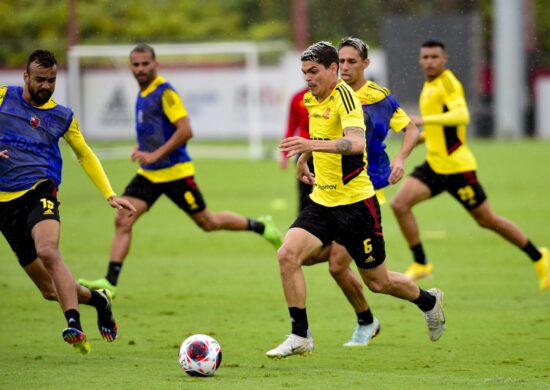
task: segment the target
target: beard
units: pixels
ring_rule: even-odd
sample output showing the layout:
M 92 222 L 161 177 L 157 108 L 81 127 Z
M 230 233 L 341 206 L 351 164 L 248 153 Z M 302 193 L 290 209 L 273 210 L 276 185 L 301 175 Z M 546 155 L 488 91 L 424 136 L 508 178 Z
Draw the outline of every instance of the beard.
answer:
M 31 98 L 31 100 L 37 104 L 38 106 L 42 106 L 43 105 L 49 101 L 52 95 L 52 92 L 46 89 L 36 90 L 31 89 L 28 85 L 29 94 Z

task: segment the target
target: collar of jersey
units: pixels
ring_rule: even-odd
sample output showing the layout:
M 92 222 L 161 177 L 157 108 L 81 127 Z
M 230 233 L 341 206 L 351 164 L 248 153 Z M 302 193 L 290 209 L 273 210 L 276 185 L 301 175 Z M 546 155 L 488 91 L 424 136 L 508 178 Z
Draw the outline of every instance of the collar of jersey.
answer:
M 153 92 L 157 87 L 165 82 L 165 79 L 160 76 L 157 76 L 149 85 L 146 89 L 140 92 L 140 97 L 144 97 Z

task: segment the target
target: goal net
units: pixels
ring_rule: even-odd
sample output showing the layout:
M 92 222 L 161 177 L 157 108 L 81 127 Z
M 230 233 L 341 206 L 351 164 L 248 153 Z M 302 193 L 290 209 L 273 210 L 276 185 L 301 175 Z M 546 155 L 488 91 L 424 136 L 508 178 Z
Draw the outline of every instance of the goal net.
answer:
M 160 65 L 159 74 L 172 84 L 181 97 L 191 119 L 194 133 L 194 139 L 223 141 L 228 140 L 246 140 L 246 149 L 239 155 L 259 158 L 265 156 L 264 144 L 266 140 L 280 139 L 284 133 L 289 96 L 303 85 L 298 54 L 290 51 L 287 42 L 272 41 L 263 43 L 241 42 L 182 44 L 153 44 Z M 74 109 L 86 137 L 91 140 L 135 140 L 134 121 L 135 100 L 139 89 L 129 68 L 129 54 L 135 45 L 81 45 L 70 48 L 68 56 L 68 104 Z M 221 147 L 219 153 L 224 153 L 225 148 Z

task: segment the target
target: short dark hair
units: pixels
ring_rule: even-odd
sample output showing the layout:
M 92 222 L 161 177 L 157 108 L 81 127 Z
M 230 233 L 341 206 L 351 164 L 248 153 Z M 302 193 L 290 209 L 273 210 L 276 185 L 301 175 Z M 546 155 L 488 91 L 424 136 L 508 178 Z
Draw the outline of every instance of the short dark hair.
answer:
M 46 68 L 50 68 L 57 64 L 57 61 L 53 53 L 47 50 L 43 49 L 37 49 L 32 52 L 29 56 L 26 66 L 26 70 L 28 74 L 30 70 L 29 65 L 35 62 L 40 66 Z
M 423 48 L 430 48 L 439 47 L 443 50 L 445 51 L 445 46 L 443 42 L 436 40 L 427 40 L 420 46 Z
M 327 69 L 333 62 L 339 65 L 339 60 L 338 53 L 336 49 L 330 42 L 324 41 L 320 41 L 310 46 L 302 53 L 301 57 L 301 61 L 312 61 L 321 64 Z
M 355 49 L 356 49 L 360 56 L 363 60 L 368 58 L 368 51 L 369 47 L 368 46 L 365 42 L 358 38 L 352 37 L 347 37 L 342 39 L 339 46 L 339 50 L 344 47 L 351 47 Z
M 153 59 L 156 59 L 156 55 L 154 49 L 149 45 L 144 43 L 140 43 L 134 47 L 130 53 L 130 57 L 134 52 L 144 53 L 148 52 L 151 53 Z

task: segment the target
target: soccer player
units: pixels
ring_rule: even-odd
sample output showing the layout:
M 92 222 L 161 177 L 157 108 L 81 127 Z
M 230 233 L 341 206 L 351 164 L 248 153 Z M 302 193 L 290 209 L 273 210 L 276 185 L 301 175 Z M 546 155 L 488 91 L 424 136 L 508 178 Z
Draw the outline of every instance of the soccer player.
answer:
M 103 338 L 110 342 L 116 338 L 118 329 L 111 310 L 111 298 L 107 291 L 90 289 L 76 284 L 73 277 L 61 257 L 59 249 L 60 229 L 59 203 L 57 199 L 57 192 L 61 182 L 62 160 L 58 144 L 60 138 L 64 138 L 73 150 L 84 170 L 106 198 L 111 207 L 126 210 L 130 213 L 135 212 L 134 207 L 126 200 L 116 197 L 98 159 L 86 143 L 80 130 L 78 122 L 71 109 L 57 104 L 51 97 L 55 89 L 57 70 L 57 63 L 53 54 L 46 50 L 36 50 L 29 55 L 24 74 L 24 86 L 0 86 L 0 183 L 0 229 L 18 259 L 20 264 L 41 292 L 45 299 L 58 301 L 67 321 L 67 328 L 62 331 L 62 338 L 79 352 L 86 355 L 90 350 L 90 345 L 80 323 L 78 303 L 95 306 L 98 316 L 98 326 Z
M 402 232 L 413 254 L 414 260 L 405 273 L 415 280 L 433 274 L 433 265 L 428 262 L 421 243 L 417 223 L 411 209 L 417 204 L 436 196 L 444 191 L 448 192 L 465 208 L 481 227 L 492 230 L 522 250 L 533 262 L 538 277 L 540 289 L 547 289 L 550 285 L 550 279 L 548 261 L 548 250 L 544 248 L 537 248 L 514 223 L 494 213 L 484 191 L 476 175 L 477 166 L 475 158 L 466 143 L 466 127 L 469 121 L 469 113 L 462 86 L 451 70 L 446 69 L 448 58 L 443 42 L 430 40 L 422 44 L 420 51 L 420 62 L 426 79 L 420 97 L 419 103 L 421 116 L 410 116 L 416 125 L 425 127 L 421 138 L 426 144 L 427 154 L 425 162 L 416 168 L 404 182 L 393 199 L 391 205 Z
M 355 92 L 362 106 L 366 127 L 367 171 L 376 193 L 376 197 L 381 205 L 386 203 L 383 188 L 391 184 L 395 184 L 402 178 L 404 170 L 404 161 L 418 142 L 419 130 L 410 119 L 390 91 L 365 78 L 364 72 L 369 67 L 368 46 L 362 40 L 353 37 L 343 38 L 339 46 L 340 76 Z M 343 346 L 365 346 L 380 332 L 380 324 L 378 319 L 374 317 L 363 294 L 362 282 L 350 268 L 351 257 L 343 246 L 337 243 L 333 243 L 329 259 L 329 270 L 354 308 L 357 316 L 358 323 L 350 340 Z M 404 131 L 404 135 L 400 150 L 391 162 L 385 150 L 386 146 L 384 142 L 390 128 L 397 133 Z
M 302 266 L 315 257 L 324 258 L 323 251 L 330 251 L 333 240 L 344 246 L 357 264 L 361 277 L 371 291 L 387 294 L 413 302 L 423 311 L 428 324 L 430 339 L 436 341 L 441 337 L 445 324 L 442 302 L 443 293 L 438 289 L 423 291 L 409 278 L 402 274 L 389 272 L 385 264 L 385 252 L 379 207 L 375 192 L 366 170 L 365 141 L 365 126 L 361 105 L 350 86 L 338 78 L 339 57 L 336 48 L 327 42 L 317 42 L 304 51 L 301 57 L 301 68 L 310 91 L 304 97 L 310 120 L 310 140 L 299 137 L 290 137 L 281 141 L 280 149 L 291 157 L 301 153 L 297 165 L 297 177 L 315 186 L 308 205 L 303 209 L 288 231 L 278 252 L 281 280 L 291 320 L 291 335 L 278 346 L 266 353 L 269 358 L 281 358 L 296 354 L 305 355 L 313 352 L 313 340 L 309 328 L 306 309 L 306 288 Z M 305 164 L 312 155 L 316 174 L 314 178 Z
M 262 236 L 278 249 L 281 243 L 281 235 L 268 215 L 255 220 L 227 211 L 215 213 L 209 210 L 194 178 L 195 168 L 186 148 L 186 144 L 192 138 L 192 129 L 189 117 L 179 95 L 170 84 L 157 74 L 159 66 L 153 48 L 145 44 L 139 44 L 130 52 L 130 64 L 132 72 L 138 83 L 140 91 L 136 103 L 136 118 L 137 144 L 131 155 L 132 161 L 139 163 L 140 168 L 125 190 L 123 197 L 133 204 L 137 211 L 131 213 L 125 210 L 119 210 L 115 219 L 115 233 L 112 243 L 106 277 L 96 280 L 79 279 L 79 283 L 85 286 L 110 290 L 114 297 L 122 265 L 128 254 L 131 242 L 132 227 L 143 213 L 149 210 L 162 194 L 166 195 L 202 229 L 207 232 L 219 230 L 252 231 Z
M 303 101 L 303 96 L 308 90 L 307 88 L 303 88 L 294 94 L 291 99 L 290 104 L 287 125 L 287 129 L 284 138 L 287 138 L 293 136 L 300 136 L 304 138 L 309 138 L 309 119 L 308 112 Z M 312 190 L 312 186 L 297 179 L 298 185 L 298 198 L 299 211 L 304 208 L 306 199 Z M 288 168 L 288 157 L 285 152 L 280 152 L 279 167 L 284 170 Z M 314 169 L 311 163 L 309 166 L 310 170 Z

